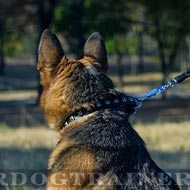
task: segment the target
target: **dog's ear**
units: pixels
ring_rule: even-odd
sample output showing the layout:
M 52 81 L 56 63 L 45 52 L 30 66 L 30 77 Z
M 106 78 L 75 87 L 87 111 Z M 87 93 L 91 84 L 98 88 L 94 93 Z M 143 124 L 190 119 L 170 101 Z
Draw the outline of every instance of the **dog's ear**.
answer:
M 64 55 L 64 52 L 62 47 L 58 39 L 55 34 L 54 34 L 48 29 L 46 29 L 43 33 L 41 37 L 39 46 L 38 51 L 38 63 L 43 64 L 43 66 L 48 67 L 46 68 L 51 68 L 57 66 L 57 65 L 61 60 Z
M 107 72 L 108 68 L 107 53 L 106 47 L 102 36 L 97 32 L 94 32 L 87 40 L 84 47 L 84 56 L 90 57 L 94 59 L 98 62 L 98 66 L 105 72 Z

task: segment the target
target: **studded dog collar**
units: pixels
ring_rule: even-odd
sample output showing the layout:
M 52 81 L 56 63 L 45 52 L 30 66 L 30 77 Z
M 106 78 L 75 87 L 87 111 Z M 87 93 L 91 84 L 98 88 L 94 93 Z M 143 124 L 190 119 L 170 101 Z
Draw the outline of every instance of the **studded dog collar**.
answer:
M 130 96 L 122 95 L 122 96 L 112 99 L 101 99 L 95 102 L 92 108 L 82 108 L 79 110 L 78 110 L 72 114 L 67 118 L 65 122 L 65 126 L 66 126 L 71 122 L 75 120 L 76 120 L 81 117 L 92 113 L 97 111 L 105 109 L 118 108 L 125 108 L 129 110 L 129 114 L 131 114 L 135 112 L 137 107 L 139 106 L 139 102 L 138 98 Z
M 174 87 L 178 84 L 179 84 L 185 80 L 190 77 L 190 70 L 187 71 L 170 80 L 164 84 L 157 87 L 148 92 L 143 96 L 141 97 L 137 97 L 122 95 L 120 97 L 112 99 L 105 99 L 97 101 L 94 105 L 93 108 L 82 108 L 79 110 L 70 115 L 66 120 L 65 125 L 68 125 L 71 121 L 75 120 L 79 117 L 92 113 L 96 111 L 104 109 L 117 108 L 128 108 L 131 110 L 127 113 L 131 114 L 135 112 L 136 112 L 137 109 L 141 107 L 142 103 L 146 100 L 152 97 L 164 92 L 168 89 L 172 87 Z

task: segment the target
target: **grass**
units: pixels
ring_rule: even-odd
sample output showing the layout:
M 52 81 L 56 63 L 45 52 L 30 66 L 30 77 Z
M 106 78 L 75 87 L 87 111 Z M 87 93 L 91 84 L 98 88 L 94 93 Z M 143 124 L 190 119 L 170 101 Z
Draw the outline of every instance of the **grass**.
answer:
M 7 101 L 18 100 L 33 99 L 37 96 L 37 91 L 35 90 L 25 91 L 27 90 L 17 91 L 15 90 L 14 92 L 12 91 L 1 92 L 0 95 L 0 100 Z
M 0 125 L 0 169 L 5 170 L 9 169 L 14 170 L 14 169 L 25 170 L 32 170 L 47 169 L 47 164 L 50 153 L 55 146 L 58 138 L 57 134 L 44 126 L 28 127 L 24 126 L 20 128 L 20 123 L 25 126 L 25 122 L 20 122 L 17 128 L 12 128 L 12 124 L 6 125 Z M 156 121 L 156 123 L 145 124 L 143 123 L 136 123 L 135 128 L 144 140 L 151 155 L 158 165 L 165 170 L 181 170 L 190 169 L 190 126 L 190 121 L 176 123 L 166 122 L 160 122 Z M 20 100 L 27 99 L 35 99 L 36 95 L 36 91 L 32 90 L 35 84 L 30 84 L 31 80 L 30 79 L 26 85 L 25 77 L 13 81 L 11 77 L 7 84 L 7 80 L 6 78 L 2 82 L 1 89 L 9 89 L 5 91 L 0 92 L 0 101 Z M 137 76 L 125 75 L 123 79 L 124 85 L 122 90 L 128 93 L 143 94 L 152 88 L 160 84 L 162 80 L 162 75 L 159 73 L 148 73 L 144 74 L 138 74 Z M 0 118 L 2 119 L 1 123 L 6 120 L 7 116 L 8 116 L 8 120 L 15 122 L 21 120 L 19 116 L 24 114 L 18 110 L 7 108 L 8 112 L 5 109 L 1 112 L 5 114 Z M 190 80 L 187 80 L 178 87 L 167 92 L 178 92 L 181 96 L 185 91 L 189 97 L 189 90 Z M 162 110 L 162 113 L 166 116 L 176 111 L 173 107 L 172 109 Z M 37 188 L 31 188 L 27 187 L 11 187 L 11 189 L 18 190 L 24 189 L 28 190 Z M 157 112 L 151 113 L 151 111 L 148 119 L 153 118 L 154 113 L 163 120 L 157 109 Z M 112 76 L 111 77 L 116 85 L 119 83 L 118 77 Z M 30 122 L 34 120 L 32 113 L 37 111 L 35 109 L 31 114 Z M 30 117 L 30 111 L 26 110 L 26 114 Z M 172 73 L 171 77 L 175 76 L 180 73 Z M 27 86 L 31 87 L 26 92 L 25 87 Z M 8 115 L 12 110 L 15 115 Z M 19 90 L 21 85 L 23 91 Z M 178 112 L 173 115 L 180 115 Z M 188 114 L 187 110 L 184 111 Z M 182 111 L 181 115 L 184 115 Z M 10 122 L 4 122 L 8 124 Z
M 135 128 L 146 143 L 150 150 L 163 151 L 190 151 L 190 122 L 186 121 L 187 122 L 171 123 L 167 122 L 163 123 L 159 123 L 147 124 L 139 123 L 135 125 Z M 8 148 L 10 147 L 15 148 L 26 149 L 42 147 L 45 148 L 53 148 L 56 143 L 58 137 L 57 133 L 43 126 L 38 126 L 34 128 L 21 127 L 14 129 L 4 126 L 0 126 L 1 131 L 0 136 L 0 148 Z
M 161 84 L 162 78 L 162 74 L 158 72 L 154 72 L 156 73 L 149 73 L 134 75 L 125 75 L 123 78 L 123 82 L 124 84 L 121 90 L 126 92 L 129 93 L 144 93 L 156 86 Z M 24 90 L 16 90 L 15 91 L 14 87 L 10 87 L 10 90 L 2 91 L 0 94 L 0 101 L 18 100 L 29 99 L 34 99 L 37 97 L 37 93 L 36 90 L 31 90 L 30 88 L 27 92 L 24 88 Z M 189 90 L 190 80 L 187 80 L 180 85 L 180 91 L 183 92 L 183 90 Z M 115 83 L 117 87 L 119 83 L 119 77 L 112 75 L 110 76 L 114 83 Z M 181 73 L 173 73 L 170 75 L 170 79 L 171 78 L 176 76 Z M 23 86 L 26 83 L 25 80 L 21 80 L 22 85 L 21 83 L 19 86 Z M 3 79 L 0 79 L 0 83 L 1 81 Z M 14 91 L 11 90 L 13 90 L 14 88 Z
M 190 162 L 189 164 L 190 154 L 190 137 L 190 121 L 185 122 L 176 123 L 172 123 L 166 122 L 167 123 L 145 124 L 136 124 L 135 128 L 144 140 L 147 146 L 153 157 L 159 164 L 163 169 L 183 169 L 190 168 Z M 48 157 L 47 157 L 57 142 L 58 136 L 55 132 L 45 127 L 41 126 L 35 128 L 19 127 L 21 128 L 12 129 L 5 126 L 1 126 L 0 141 L 0 151 L 7 151 L 7 161 L 1 161 L 0 166 L 4 168 L 6 168 L 5 166 L 11 166 L 12 160 L 15 164 L 15 160 L 9 157 L 8 155 L 18 154 L 22 154 L 20 156 L 16 156 L 15 159 L 24 159 L 23 155 L 28 154 L 29 159 L 31 163 L 30 166 L 31 168 L 37 165 L 40 167 L 45 166 L 44 164 L 40 165 L 43 162 L 47 162 Z M 16 166 L 24 168 L 29 166 L 22 165 L 26 162 L 20 162 L 20 164 Z M 35 154 L 41 155 L 41 161 L 40 157 L 36 162 Z M 43 151 L 45 151 L 45 159 L 43 156 Z M 7 163 L 4 166 L 3 165 L 3 163 Z
M 148 83 L 152 82 L 152 84 L 156 83 L 159 84 L 161 80 L 162 82 L 163 75 L 159 72 L 153 72 L 155 73 L 149 72 L 151 73 L 147 73 L 135 75 L 125 75 L 123 78 L 125 82 L 129 82 L 129 84 L 133 82 L 134 83 L 139 83 L 139 84 L 148 82 Z M 169 79 L 175 77 L 180 74 L 182 73 L 179 72 L 174 72 L 170 74 Z M 117 82 L 118 82 L 118 77 L 112 76 L 114 77 L 110 77 Z M 190 81 L 188 79 L 184 84 L 188 85 L 189 83 L 190 85 Z
M 26 126 L 20 127 L 20 125 L 27 125 L 19 115 L 29 116 L 29 123 L 34 122 L 36 126 L 36 123 L 32 114 L 37 112 L 34 109 L 32 113 L 27 110 L 22 113 L 19 109 L 15 110 L 11 108 L 2 108 L 1 123 L 7 123 L 7 125 L 0 124 L 0 169 L 9 169 L 32 170 L 47 169 L 47 164 L 50 153 L 55 146 L 58 138 L 57 134 L 44 126 L 28 127 Z M 160 122 L 156 121 L 156 123 L 147 124 L 141 123 L 136 123 L 135 128 L 144 140 L 151 155 L 158 165 L 165 170 L 171 170 L 190 169 L 190 125 L 190 121 L 176 123 L 166 122 Z M 36 89 L 35 90 L 37 83 L 34 81 L 36 69 L 32 66 L 15 65 L 7 69 L 6 77 L 0 78 L 0 90 L 2 90 L 0 94 L 0 101 L 33 99 L 37 96 Z M 134 75 L 124 75 L 123 80 L 124 84 L 121 90 L 133 94 L 143 94 L 154 87 L 161 84 L 162 78 L 161 73 L 150 73 Z M 187 80 L 178 87 L 168 91 L 170 93 L 174 94 L 177 92 L 183 95 L 185 91 L 189 98 L 189 90 L 190 80 Z M 166 116 L 176 111 L 173 107 L 172 109 L 162 110 L 162 114 Z M 163 117 L 160 116 L 160 111 L 155 112 L 150 114 L 148 119 L 155 117 L 154 114 L 163 121 Z M 32 188 L 26 187 L 11 187 L 11 190 L 31 189 L 37 189 L 30 187 Z M 117 86 L 119 82 L 119 78 L 113 75 L 111 77 L 116 85 Z M 170 78 L 177 76 L 180 73 L 172 73 Z M 179 114 L 178 112 L 172 116 L 175 120 L 175 115 L 184 115 L 183 112 Z M 19 124 L 16 128 L 11 124 L 14 123 L 15 126 L 16 120 Z M 8 118 L 13 123 L 7 122 L 3 122 Z M 14 115 L 8 114 L 13 111 Z M 188 110 L 184 111 L 188 114 Z
M 183 170 L 190 169 L 190 162 L 189 164 L 190 156 L 190 137 L 189 139 L 190 133 L 190 121 L 185 121 L 187 122 L 173 123 L 164 123 L 146 124 L 146 126 L 142 124 L 137 124 L 135 128 L 144 140 L 153 158 L 158 164 L 162 168 L 166 170 L 171 170 L 181 169 Z
M 165 123 L 147 124 L 146 126 L 142 124 L 137 124 L 136 129 L 143 138 L 147 144 L 147 145 L 150 150 L 165 151 L 186 151 L 186 152 L 190 150 L 190 137 L 189 139 L 190 133 L 190 122 L 186 121 L 188 122 L 174 123 Z
M 1 126 L 0 141 L 0 148 L 14 148 L 19 149 L 26 150 L 34 148 L 53 148 L 56 143 L 57 139 L 58 138 L 56 133 L 53 131 L 41 126 L 34 128 L 21 127 L 16 129 L 12 129 L 5 126 Z
M 161 73 L 155 72 L 156 73 L 151 73 L 139 74 L 135 76 L 136 75 L 125 75 L 123 78 L 124 85 L 122 90 L 126 92 L 134 93 L 139 92 L 145 92 L 154 87 L 161 84 L 162 78 L 163 77 Z M 180 87 L 181 88 L 184 90 L 184 89 L 188 89 L 190 84 L 190 80 L 187 80 L 181 84 Z M 119 82 L 119 78 L 115 76 L 111 76 L 112 79 L 116 85 L 117 86 Z M 169 79 L 175 77 L 180 74 L 179 72 L 177 73 L 175 72 L 170 74 Z

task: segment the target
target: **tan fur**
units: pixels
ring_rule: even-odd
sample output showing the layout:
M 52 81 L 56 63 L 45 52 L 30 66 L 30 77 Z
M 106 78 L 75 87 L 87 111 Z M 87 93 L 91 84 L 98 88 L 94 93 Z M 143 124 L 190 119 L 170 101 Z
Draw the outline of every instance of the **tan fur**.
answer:
M 76 105 L 72 106 L 72 95 L 75 90 L 75 86 L 73 86 L 70 75 L 74 72 L 80 74 L 82 68 L 85 67 L 90 69 L 93 65 L 99 70 L 101 70 L 99 63 L 93 58 L 89 56 L 85 56 L 79 60 L 72 59 L 68 60 L 61 49 L 60 51 L 60 45 L 58 41 L 54 35 L 49 31 L 45 31 L 42 37 L 41 42 L 39 48 L 39 55 L 37 68 L 40 73 L 41 83 L 43 87 L 43 91 L 41 95 L 40 102 L 40 106 L 44 111 L 49 124 L 52 128 L 59 131 L 60 135 L 60 139 L 56 147 L 51 154 L 48 165 L 49 170 L 56 171 L 56 161 L 62 153 L 70 148 L 72 150 L 72 154 L 65 157 L 64 164 L 61 169 L 61 172 L 55 173 L 51 172 L 48 178 L 47 190 L 57 190 L 92 189 L 94 186 L 88 186 L 90 178 L 90 173 L 92 173 L 99 170 L 99 167 L 96 162 L 93 154 L 91 150 L 87 147 L 69 138 L 70 133 L 77 128 L 81 128 L 84 127 L 84 123 L 93 117 L 96 113 L 96 112 L 85 116 L 77 120 L 70 123 L 68 127 L 64 128 L 63 127 L 66 118 L 73 112 L 81 107 L 80 105 L 74 104 Z M 55 185 L 56 175 L 64 175 L 67 180 L 66 184 L 62 185 Z M 80 180 L 81 184 L 76 187 L 76 182 L 74 179 L 70 179 L 69 176 L 73 172 L 81 173 Z M 85 102 L 82 106 L 88 108 L 94 105 Z
M 71 122 L 69 126 L 62 129 L 64 130 L 60 131 L 60 139 L 56 147 L 51 154 L 48 164 L 48 168 L 50 169 L 51 168 L 53 163 L 54 163 L 55 159 L 60 153 L 61 152 L 66 149 L 70 147 L 79 146 L 81 146 L 76 142 L 75 142 L 68 138 L 68 136 L 72 130 L 74 130 L 76 128 L 82 127 L 84 126 L 84 122 L 90 119 L 96 113 L 92 113 L 92 114 L 87 115 L 75 121 Z
M 52 128 L 57 129 L 62 128 L 63 122 L 64 124 L 64 120 L 71 112 L 72 114 L 72 110 L 69 111 L 69 106 L 65 103 L 63 93 L 64 89 L 64 84 L 63 82 L 65 74 L 63 71 L 63 67 L 66 60 L 64 57 L 63 59 L 57 68 L 53 69 L 58 69 L 58 73 L 62 73 L 62 75 L 51 76 L 49 69 L 50 68 L 45 68 L 40 72 L 41 74 L 41 83 L 43 86 L 43 90 L 40 101 L 40 106 L 44 111 L 49 124 Z
M 88 184 L 90 179 L 89 174 L 95 172 L 98 168 L 96 163 L 94 159 L 94 155 L 84 147 L 80 147 L 79 151 L 75 152 L 69 157 L 67 158 L 66 163 L 62 169 L 62 173 L 61 171 L 60 174 L 63 178 L 61 179 L 64 180 L 65 178 L 64 184 L 60 184 L 63 182 L 58 182 L 58 184 L 57 184 L 56 180 L 59 180 L 56 178 L 58 173 L 52 174 L 51 173 L 48 179 L 48 189 L 54 189 L 56 186 L 63 190 L 68 189 L 91 189 L 92 187 L 87 188 L 83 188 Z M 59 147 L 55 149 L 59 152 L 58 148 L 64 148 L 63 146 L 61 147 L 57 146 Z M 55 158 L 57 156 L 55 151 L 52 153 L 55 154 Z M 77 177 L 74 176 L 76 175 Z
M 77 144 L 76 142 L 72 142 L 71 140 L 64 138 L 64 140 L 63 138 L 59 144 L 58 142 L 58 144 L 51 154 L 51 155 L 48 162 L 48 169 L 51 169 L 52 166 L 55 161 L 55 160 L 57 156 L 61 152 L 67 148 L 71 147 Z

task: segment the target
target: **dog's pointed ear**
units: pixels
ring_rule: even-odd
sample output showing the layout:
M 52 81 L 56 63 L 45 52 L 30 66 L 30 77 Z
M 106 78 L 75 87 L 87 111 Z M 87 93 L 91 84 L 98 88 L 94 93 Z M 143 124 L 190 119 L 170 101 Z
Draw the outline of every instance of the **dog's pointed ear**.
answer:
M 98 62 L 98 66 L 105 72 L 107 72 L 108 68 L 107 53 L 106 47 L 102 36 L 97 32 L 94 32 L 87 40 L 84 47 L 84 56 L 90 57 L 94 59 Z
M 43 66 L 50 68 L 56 66 L 61 60 L 64 55 L 64 51 L 58 39 L 55 34 L 54 34 L 48 29 L 46 29 L 42 34 L 40 41 L 39 47 L 38 50 L 38 62 L 42 62 L 44 64 Z

